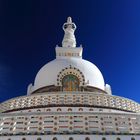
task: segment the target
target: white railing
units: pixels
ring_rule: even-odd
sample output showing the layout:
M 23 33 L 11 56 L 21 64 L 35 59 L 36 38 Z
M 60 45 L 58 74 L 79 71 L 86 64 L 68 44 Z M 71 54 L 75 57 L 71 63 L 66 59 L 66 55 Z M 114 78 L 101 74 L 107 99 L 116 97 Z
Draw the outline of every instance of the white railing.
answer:
M 128 99 L 116 96 L 109 95 L 105 94 L 101 94 L 92 92 L 66 92 L 48 93 L 49 92 L 37 95 L 25 96 L 14 98 L 0 104 L 0 112 L 3 112 L 13 110 L 24 109 L 34 107 L 34 108 L 40 106 L 45 106 L 56 105 L 54 106 L 61 105 L 79 105 L 102 107 L 115 109 L 133 112 L 140 112 L 140 104 Z

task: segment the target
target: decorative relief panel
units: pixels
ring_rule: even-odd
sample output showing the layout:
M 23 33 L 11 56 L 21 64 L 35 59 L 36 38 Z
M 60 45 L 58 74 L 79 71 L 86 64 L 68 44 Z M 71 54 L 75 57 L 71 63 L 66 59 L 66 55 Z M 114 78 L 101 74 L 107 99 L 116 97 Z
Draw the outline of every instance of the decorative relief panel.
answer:
M 57 77 L 57 86 L 62 86 L 60 87 L 64 88 L 64 91 L 72 91 L 70 90 L 76 91 L 80 89 L 78 88 L 85 85 L 85 78 L 82 72 L 78 69 L 74 67 L 73 67 L 70 65 L 71 66 L 67 67 L 60 72 L 59 73 Z M 68 86 L 68 90 L 67 88 Z

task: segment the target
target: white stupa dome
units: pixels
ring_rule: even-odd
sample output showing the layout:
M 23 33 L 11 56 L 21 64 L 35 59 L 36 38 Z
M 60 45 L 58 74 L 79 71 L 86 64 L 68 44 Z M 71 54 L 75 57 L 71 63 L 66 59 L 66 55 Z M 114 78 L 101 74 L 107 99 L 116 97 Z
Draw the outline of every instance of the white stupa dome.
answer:
M 85 78 L 85 81 L 86 85 L 87 85 L 98 88 L 104 90 L 104 80 L 102 75 L 100 71 L 95 65 L 88 61 L 81 58 L 72 58 L 58 59 L 58 58 L 48 63 L 40 69 L 36 76 L 34 84 L 34 90 L 36 90 L 43 87 L 51 85 L 57 85 L 57 79 L 59 72 L 60 72 L 64 69 L 70 67 L 70 66 L 78 69 L 82 72 Z

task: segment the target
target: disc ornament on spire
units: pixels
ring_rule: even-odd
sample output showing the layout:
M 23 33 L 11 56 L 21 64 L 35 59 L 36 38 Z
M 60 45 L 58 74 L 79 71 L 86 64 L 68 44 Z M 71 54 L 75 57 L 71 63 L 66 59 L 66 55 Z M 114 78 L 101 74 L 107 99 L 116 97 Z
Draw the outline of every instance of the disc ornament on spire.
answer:
M 75 29 L 76 31 L 76 27 L 75 23 L 72 22 L 72 18 L 70 16 L 69 18 L 68 16 L 67 21 L 65 24 L 64 22 L 63 29 L 65 33 L 64 36 L 62 43 L 62 47 L 76 47 L 76 39 L 74 33 Z

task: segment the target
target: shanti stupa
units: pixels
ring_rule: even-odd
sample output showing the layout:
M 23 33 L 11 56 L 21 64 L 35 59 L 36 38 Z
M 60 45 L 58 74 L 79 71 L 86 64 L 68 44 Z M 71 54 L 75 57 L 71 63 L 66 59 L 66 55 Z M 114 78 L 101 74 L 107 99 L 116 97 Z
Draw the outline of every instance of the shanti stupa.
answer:
M 83 50 L 82 46 L 76 48 L 76 41 L 74 33 L 76 29 L 76 25 L 71 21 L 73 20 L 68 16 L 67 22 L 62 26 L 65 33 L 62 43 L 62 47 L 56 46 L 55 50 L 57 58 L 48 63 L 40 69 L 36 76 L 33 84 L 29 84 L 26 96 L 22 96 L 10 99 L 0 104 L 0 140 L 140 140 L 140 104 L 126 98 L 112 95 L 111 88 L 107 83 L 106 85 L 101 72 L 94 64 L 86 60 L 82 59 L 82 54 Z

